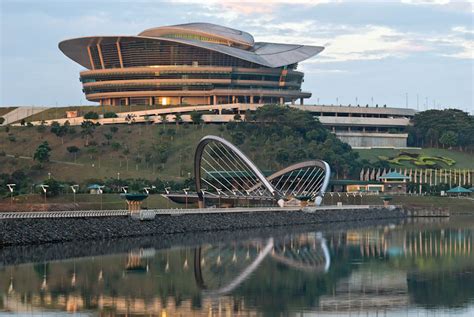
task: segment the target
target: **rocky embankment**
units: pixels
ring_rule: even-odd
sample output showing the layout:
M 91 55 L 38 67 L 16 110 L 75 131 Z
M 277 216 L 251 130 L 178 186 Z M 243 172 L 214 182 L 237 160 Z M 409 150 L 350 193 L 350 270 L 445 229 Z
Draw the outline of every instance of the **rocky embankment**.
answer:
M 381 219 L 402 218 L 406 217 L 404 212 L 399 209 L 372 208 L 368 209 L 322 210 L 310 213 L 299 211 L 279 211 L 236 213 L 195 214 L 175 215 L 158 215 L 151 221 L 141 221 L 125 216 L 77 218 L 60 218 L 10 219 L 0 220 L 0 246 L 34 244 L 71 241 L 112 239 L 148 235 L 156 235 L 226 230 L 236 230 L 263 227 L 272 227 L 292 225 L 304 225 L 333 222 L 358 221 Z

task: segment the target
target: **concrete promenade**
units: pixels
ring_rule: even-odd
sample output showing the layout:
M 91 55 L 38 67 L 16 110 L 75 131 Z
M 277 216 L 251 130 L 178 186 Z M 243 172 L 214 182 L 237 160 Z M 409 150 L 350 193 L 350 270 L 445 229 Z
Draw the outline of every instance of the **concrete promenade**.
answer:
M 307 212 L 330 211 L 355 210 L 360 209 L 380 208 L 383 206 L 355 205 L 345 205 L 343 206 L 326 206 L 302 208 L 300 207 L 286 207 L 282 208 L 278 207 L 250 207 L 228 208 L 211 208 L 199 209 L 195 208 L 191 209 L 145 209 L 141 211 L 147 214 L 158 215 L 169 215 L 171 216 L 197 214 L 220 214 L 270 212 L 279 212 L 300 211 Z M 57 211 L 35 212 L 0 212 L 0 220 L 13 219 L 46 218 L 77 218 L 100 217 L 123 216 L 129 216 L 130 214 L 128 210 L 77 210 L 75 211 Z
M 292 225 L 310 225 L 337 222 L 354 222 L 383 219 L 402 219 L 407 217 L 406 213 L 400 208 L 384 208 L 380 206 L 350 206 L 338 207 L 334 206 L 326 208 L 264 208 L 204 209 L 144 210 L 130 215 L 127 210 L 105 211 L 75 211 L 24 213 L 1 213 L 0 224 L 0 247 L 8 245 L 20 245 L 70 241 L 115 239 L 124 237 L 153 236 L 165 236 L 171 234 L 179 234 L 201 232 L 211 232 L 223 230 L 240 230 L 252 228 L 281 227 Z

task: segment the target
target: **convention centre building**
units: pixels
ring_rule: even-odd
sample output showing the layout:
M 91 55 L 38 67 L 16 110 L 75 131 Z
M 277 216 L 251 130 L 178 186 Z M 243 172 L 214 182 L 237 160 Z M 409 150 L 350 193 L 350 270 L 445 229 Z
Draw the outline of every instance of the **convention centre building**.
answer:
M 87 100 L 106 105 L 212 105 L 236 103 L 264 104 L 269 103 L 303 103 L 304 98 L 309 98 L 312 93 L 301 91 L 304 73 L 296 70 L 298 63 L 319 53 L 325 48 L 318 46 L 255 42 L 253 36 L 247 32 L 209 23 L 191 23 L 158 27 L 145 30 L 136 36 L 91 36 L 71 39 L 59 42 L 59 49 L 68 57 L 87 69 L 79 74 Z

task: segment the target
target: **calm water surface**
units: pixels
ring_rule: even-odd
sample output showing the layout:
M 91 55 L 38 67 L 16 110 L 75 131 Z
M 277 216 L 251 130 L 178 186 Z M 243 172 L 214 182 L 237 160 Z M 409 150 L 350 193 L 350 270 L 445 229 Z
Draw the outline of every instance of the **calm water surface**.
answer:
M 281 228 L 277 233 L 256 234 L 260 237 L 232 238 L 236 234 L 228 233 L 226 239 L 177 243 L 170 248 L 161 249 L 149 244 L 137 243 L 117 253 L 104 251 L 103 255 L 90 256 L 83 250 L 84 256 L 57 255 L 54 261 L 41 261 L 41 254 L 33 256 L 25 255 L 24 263 L 8 264 L 4 253 L 0 265 L 0 315 L 18 314 L 23 315 L 59 316 L 69 313 L 87 316 L 337 316 L 350 314 L 357 316 L 434 316 L 455 315 L 474 316 L 474 218 L 452 218 L 451 220 L 433 219 L 400 224 L 389 224 L 368 228 L 314 231 L 288 227 L 286 234 Z

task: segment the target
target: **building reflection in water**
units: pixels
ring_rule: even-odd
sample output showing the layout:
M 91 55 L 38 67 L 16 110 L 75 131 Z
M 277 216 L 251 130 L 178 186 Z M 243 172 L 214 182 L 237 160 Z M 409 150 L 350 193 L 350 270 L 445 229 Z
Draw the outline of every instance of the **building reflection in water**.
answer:
M 326 312 L 378 312 L 417 307 L 465 307 L 474 301 L 474 290 L 465 284 L 473 283 L 473 277 L 462 273 L 473 271 L 474 265 L 472 250 L 473 229 L 460 226 L 440 226 L 436 224 L 407 224 L 402 226 L 387 226 L 378 228 L 320 233 L 308 233 L 228 243 L 205 244 L 195 248 L 178 247 L 165 250 L 143 247 L 124 254 L 69 259 L 49 262 L 0 267 L 0 310 L 27 313 L 50 311 L 97 313 L 102 316 L 132 315 L 179 316 L 242 316 L 303 311 Z M 460 275 L 467 283 L 450 284 L 449 275 L 456 282 Z M 430 301 L 430 297 L 443 299 L 436 303 Z M 456 297 L 445 295 L 448 291 Z

